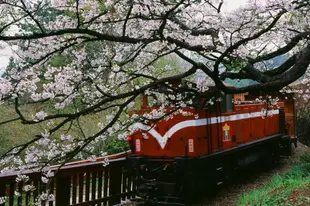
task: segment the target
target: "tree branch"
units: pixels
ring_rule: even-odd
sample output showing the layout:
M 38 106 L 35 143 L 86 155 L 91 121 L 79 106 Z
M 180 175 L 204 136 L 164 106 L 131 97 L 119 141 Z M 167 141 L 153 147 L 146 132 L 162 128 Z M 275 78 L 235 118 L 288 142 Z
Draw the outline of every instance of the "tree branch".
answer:
M 72 28 L 70 29 L 65 29 L 54 31 L 53 31 L 46 33 L 34 33 L 27 35 L 26 35 L 4 36 L 0 35 L 0 40 L 6 41 L 19 40 L 31 40 L 44 38 L 46 37 L 59 36 L 67 34 L 83 34 L 92 36 L 97 37 L 98 40 L 105 40 L 113 42 L 131 43 L 134 44 L 142 42 L 153 42 L 159 40 L 158 38 L 148 39 L 150 38 L 132 38 L 125 36 L 124 37 L 120 36 L 115 36 L 98 32 L 93 30 L 77 28 Z
M 310 43 L 306 44 L 308 45 L 297 55 L 296 54 L 297 59 L 295 65 L 289 70 L 279 75 L 275 76 L 271 78 L 267 82 L 263 83 L 240 88 L 230 88 L 226 87 L 223 83 L 217 76 L 212 78 L 215 82 L 218 87 L 223 91 L 227 93 L 239 93 L 255 91 L 260 90 L 264 91 L 265 90 L 272 90 L 276 91 L 281 89 L 285 86 L 288 85 L 293 82 L 300 78 L 306 71 L 309 66 L 310 62 Z
M 217 60 L 215 63 L 214 68 L 214 74 L 217 75 L 218 75 L 219 71 L 219 65 L 227 55 L 231 53 L 240 46 L 250 41 L 258 38 L 262 35 L 266 33 L 272 29 L 276 24 L 281 17 L 281 16 L 287 12 L 286 10 L 282 10 L 282 11 L 277 14 L 277 15 L 267 28 L 261 30 L 255 34 L 251 36 L 238 41 L 227 49 L 225 51 Z
M 295 47 L 299 42 L 301 40 L 309 36 L 310 34 L 310 32 L 304 32 L 302 33 L 301 33 L 292 38 L 290 42 L 285 45 L 287 46 L 282 47 L 275 51 L 268 54 L 263 55 L 258 57 L 254 59 L 251 59 L 250 62 L 253 63 L 269 60 L 278 56 L 282 55 L 286 53 Z

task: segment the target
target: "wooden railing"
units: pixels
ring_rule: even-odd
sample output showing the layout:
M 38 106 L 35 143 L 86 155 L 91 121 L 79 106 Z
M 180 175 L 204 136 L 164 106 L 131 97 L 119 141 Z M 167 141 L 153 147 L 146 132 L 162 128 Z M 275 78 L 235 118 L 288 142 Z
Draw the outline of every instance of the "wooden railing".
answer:
M 103 166 L 101 158 L 94 162 L 88 161 L 82 161 L 68 164 L 64 166 L 56 171 L 57 166 L 51 169 L 55 171 L 55 175 L 49 187 L 49 194 L 51 194 L 55 197 L 53 201 L 49 201 L 46 205 L 53 206 L 67 206 L 112 205 L 120 204 L 121 202 L 134 197 L 134 192 L 136 188 L 135 183 L 135 177 L 127 174 L 125 171 L 125 157 L 125 153 L 114 155 L 109 157 L 109 163 L 107 166 Z M 38 171 L 30 171 L 21 173 L 28 176 L 30 180 L 26 183 L 22 182 L 17 183 L 15 180 L 17 176 L 17 173 L 13 173 L 2 175 L 0 175 L 0 197 L 6 197 L 6 201 L 4 204 L 0 204 L 2 206 L 29 205 L 33 206 L 41 193 L 46 191 L 47 185 L 41 181 L 42 173 Z M 33 191 L 24 192 L 24 185 L 33 185 L 36 189 Z M 15 191 L 19 193 L 18 197 L 15 193 Z

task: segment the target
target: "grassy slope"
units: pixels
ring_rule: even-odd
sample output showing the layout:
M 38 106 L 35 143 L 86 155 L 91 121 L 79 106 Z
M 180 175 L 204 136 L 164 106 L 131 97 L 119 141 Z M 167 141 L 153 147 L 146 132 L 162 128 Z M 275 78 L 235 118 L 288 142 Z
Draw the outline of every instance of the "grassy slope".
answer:
M 37 135 L 45 131 L 43 130 L 48 128 L 45 122 L 41 124 L 29 125 L 23 125 L 20 121 L 16 121 L 4 125 L 0 125 L 0 155 L 9 149 L 16 145 L 24 143 L 32 139 Z M 98 122 L 105 122 L 105 115 L 101 114 L 96 114 L 94 115 L 90 115 L 84 116 L 79 119 L 80 126 L 81 126 L 85 135 L 89 136 L 94 134 L 99 131 Z M 2 104 L 0 107 L 0 122 L 1 122 L 18 117 L 14 109 L 13 105 L 8 105 Z M 119 150 L 127 143 L 123 142 L 121 143 L 114 139 L 111 146 L 110 141 L 113 140 L 108 140 L 104 142 L 98 142 L 98 147 L 105 148 L 107 148 L 108 152 L 111 153 L 119 152 Z M 31 119 L 31 115 L 35 114 L 43 109 L 43 105 L 29 105 L 26 107 L 21 109 L 26 118 Z M 69 133 L 75 137 L 84 138 L 80 130 L 77 126 L 77 122 L 74 122 Z M 66 132 L 66 130 L 71 124 L 68 124 L 61 130 L 54 135 L 58 136 Z M 53 108 L 44 106 L 44 111 L 55 112 Z M 57 122 L 61 121 L 60 118 Z M 59 112 L 65 112 L 64 110 Z M 95 151 L 99 151 L 99 148 L 98 149 Z
M 239 200 L 239 205 L 246 206 L 268 206 L 281 205 L 285 206 L 302 205 L 310 205 L 310 151 L 303 151 L 296 157 L 295 162 L 295 166 L 291 170 L 286 173 L 282 175 L 275 174 L 271 181 L 265 184 L 262 188 L 251 191 L 243 195 Z
M 17 121 L 16 122 L 12 122 L 7 124 L 1 125 L 0 126 L 0 154 L 7 150 L 12 146 L 26 142 L 28 140 L 36 134 L 36 131 L 39 131 L 39 126 L 29 125 L 24 125 Z M 1 113 L 0 120 L 1 122 L 15 118 L 17 116 L 12 106 L 4 105 L 0 105 L 0 115 Z

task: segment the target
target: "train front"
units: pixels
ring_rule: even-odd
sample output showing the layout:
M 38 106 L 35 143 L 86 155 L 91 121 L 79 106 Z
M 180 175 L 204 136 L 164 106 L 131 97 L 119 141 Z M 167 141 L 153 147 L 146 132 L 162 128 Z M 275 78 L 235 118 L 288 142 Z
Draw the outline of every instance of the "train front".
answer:
M 142 116 L 146 118 L 150 115 L 161 117 L 160 119 L 144 124 L 140 122 L 134 125 L 135 131 L 132 135 L 128 137 L 128 142 L 130 146 L 132 153 L 128 159 L 129 170 L 137 177 L 137 194 L 145 200 L 153 201 L 158 204 L 160 202 L 176 202 L 183 201 L 182 198 L 194 195 L 189 190 L 193 189 L 196 181 L 200 181 L 197 177 L 197 171 L 199 171 L 197 158 L 208 153 L 207 140 L 207 116 L 206 111 L 202 109 L 198 110 L 189 107 L 180 109 L 170 107 L 168 108 L 152 107 L 148 106 L 147 100 L 148 96 L 144 95 L 144 103 L 141 110 L 137 111 L 133 116 Z M 154 113 L 161 113 L 160 115 Z

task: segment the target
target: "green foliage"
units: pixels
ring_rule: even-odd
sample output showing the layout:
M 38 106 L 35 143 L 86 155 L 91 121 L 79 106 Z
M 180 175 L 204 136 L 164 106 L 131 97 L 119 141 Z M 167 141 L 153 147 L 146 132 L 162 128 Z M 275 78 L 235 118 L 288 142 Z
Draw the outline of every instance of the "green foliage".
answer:
M 310 110 L 306 108 L 302 108 L 297 110 L 297 116 L 296 133 L 299 140 L 299 141 L 308 146 L 310 146 L 310 135 L 309 137 L 310 129 Z
M 72 5 L 77 1 L 75 0 L 68 0 L 67 2 Z
M 309 137 L 310 129 L 310 105 L 308 101 L 308 100 L 303 98 L 303 95 L 296 94 L 295 97 L 296 109 L 297 115 L 296 130 L 296 134 L 299 140 L 299 141 L 308 146 L 310 146 L 310 135 Z M 308 87 L 309 86 L 303 85 L 298 85 L 295 89 L 303 91 L 304 94 L 307 91 Z
M 180 72 L 180 68 L 177 64 L 178 60 L 177 57 L 173 56 L 165 56 L 167 57 L 159 58 L 154 64 L 155 69 L 153 71 L 152 69 L 153 75 L 154 75 L 162 77 L 163 76 L 169 76 Z
M 310 163 L 310 154 L 306 152 L 301 152 L 299 155 L 301 161 L 305 163 Z
M 102 12 L 106 12 L 108 9 L 105 4 L 104 1 L 100 1 L 100 11 Z
M 113 9 L 111 4 L 109 7 L 106 6 L 105 1 L 99 1 L 99 8 L 102 13 L 107 12 L 109 10 Z M 65 9 L 64 14 L 72 18 L 77 18 L 77 15 L 75 11 L 66 10 Z M 80 6 L 80 10 L 87 11 L 89 11 L 91 9 L 91 5 L 83 5 L 82 9 Z M 76 3 L 76 0 L 68 0 L 68 3 L 72 5 Z M 85 19 L 81 14 L 79 17 L 81 22 L 83 22 Z
M 104 151 L 107 152 L 108 155 L 114 154 L 126 151 L 130 150 L 129 149 L 129 147 L 127 141 L 123 140 L 120 140 L 116 138 L 111 138 L 111 139 L 104 141 L 102 141 L 96 144 L 94 151 L 93 151 L 96 156 L 101 156 L 100 151 Z
M 293 204 L 288 202 L 288 197 L 297 189 L 301 189 L 306 188 L 310 184 L 310 180 L 309 171 L 310 165 L 299 166 L 294 168 L 285 175 L 283 176 L 275 175 L 271 182 L 265 185 L 262 189 L 254 190 L 242 196 L 239 201 L 239 205 L 261 206 L 286 205 L 288 206 Z
M 289 179 L 294 179 L 300 177 L 308 177 L 310 174 L 310 164 L 300 164 L 302 165 L 297 165 L 291 170 L 285 174 L 285 177 Z
M 47 6 L 43 9 L 40 9 L 36 11 L 36 19 L 43 25 L 47 24 L 50 22 L 54 22 L 59 15 L 63 14 L 63 11 L 58 10 L 52 7 Z M 39 33 L 41 32 L 37 25 L 32 22 L 34 21 L 29 21 L 28 23 L 26 22 L 21 23 L 18 25 L 20 29 L 24 30 L 25 31 L 29 31 L 37 33 Z M 50 31 L 46 29 L 47 28 L 44 28 L 48 31 Z
M 67 10 L 63 12 L 65 13 L 64 14 L 72 18 L 77 18 L 76 12 Z M 85 19 L 81 16 L 79 17 L 81 22 L 85 21 L 83 20 Z
M 70 57 L 69 56 L 61 55 L 55 55 L 49 60 L 49 64 L 53 67 L 62 67 L 67 65 L 71 63 L 72 61 Z
M 229 71 L 238 71 L 242 69 L 242 68 L 246 66 L 246 62 L 238 60 L 235 61 L 233 60 L 225 63 L 224 64 L 225 68 Z

